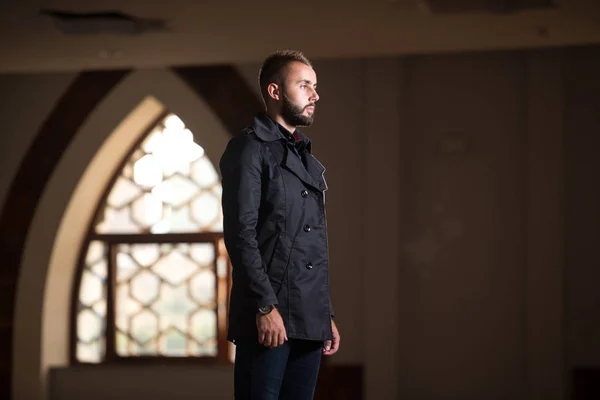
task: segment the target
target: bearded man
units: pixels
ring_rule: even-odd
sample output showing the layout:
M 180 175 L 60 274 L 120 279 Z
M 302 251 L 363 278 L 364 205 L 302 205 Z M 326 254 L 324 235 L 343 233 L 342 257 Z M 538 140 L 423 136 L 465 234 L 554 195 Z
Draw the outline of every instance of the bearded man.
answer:
M 322 355 L 330 356 L 338 351 L 340 341 L 330 297 L 330 280 L 325 208 L 325 193 L 327 186 L 324 176 L 325 169 L 312 153 L 311 141 L 297 129 L 312 124 L 318 100 L 316 74 L 310 61 L 299 51 L 287 50 L 273 53 L 262 64 L 259 74 L 259 84 L 266 111 L 258 114 L 242 134 L 230 140 L 220 162 L 223 191 L 222 199 L 225 243 L 232 263 L 232 286 L 229 310 L 228 339 L 236 345 L 234 376 L 235 400 L 309 400 L 313 398 Z

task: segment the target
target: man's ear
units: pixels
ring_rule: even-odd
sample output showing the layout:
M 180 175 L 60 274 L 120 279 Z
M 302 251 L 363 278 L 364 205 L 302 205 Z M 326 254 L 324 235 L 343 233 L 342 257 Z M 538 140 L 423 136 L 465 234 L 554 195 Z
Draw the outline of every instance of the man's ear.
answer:
M 278 85 L 274 83 L 270 83 L 267 88 L 268 96 L 275 100 L 279 100 L 281 99 L 281 95 L 279 85 Z

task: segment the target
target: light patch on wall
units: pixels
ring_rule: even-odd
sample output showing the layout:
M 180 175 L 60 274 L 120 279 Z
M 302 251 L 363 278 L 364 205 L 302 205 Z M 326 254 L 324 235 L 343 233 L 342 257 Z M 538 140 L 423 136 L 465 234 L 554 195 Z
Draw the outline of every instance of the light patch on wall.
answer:
M 440 140 L 438 144 L 438 149 L 441 154 L 448 155 L 463 155 L 468 153 L 470 149 L 471 145 L 470 141 L 466 134 L 458 132 L 453 132 L 444 135 Z

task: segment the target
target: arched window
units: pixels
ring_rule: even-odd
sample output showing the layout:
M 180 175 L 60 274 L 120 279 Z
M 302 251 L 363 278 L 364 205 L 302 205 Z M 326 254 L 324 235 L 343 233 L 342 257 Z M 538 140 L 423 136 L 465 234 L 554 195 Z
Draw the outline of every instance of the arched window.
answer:
M 87 240 L 81 253 L 79 271 L 75 284 L 72 323 L 71 358 L 74 363 L 100 363 L 120 360 L 196 358 L 227 363 L 232 357 L 232 348 L 226 340 L 226 312 L 230 281 L 230 265 L 223 242 L 220 179 L 212 163 L 179 117 L 167 112 L 147 131 L 125 159 L 99 203 Z

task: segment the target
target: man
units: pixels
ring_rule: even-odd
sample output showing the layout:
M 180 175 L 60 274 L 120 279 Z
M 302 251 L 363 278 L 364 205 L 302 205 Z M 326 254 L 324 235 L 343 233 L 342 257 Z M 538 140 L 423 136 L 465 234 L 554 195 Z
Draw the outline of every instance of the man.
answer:
M 233 267 L 228 339 L 236 344 L 234 390 L 236 400 L 308 400 L 313 398 L 322 354 L 333 355 L 339 349 L 340 338 L 333 316 L 329 290 L 329 267 L 325 211 L 325 193 L 327 187 L 323 174 L 326 168 L 312 155 L 311 141 L 296 128 L 311 125 L 318 99 L 316 74 L 310 62 L 301 52 L 288 50 L 274 53 L 264 61 L 259 74 L 259 83 L 266 111 L 257 115 L 241 135 L 230 141 L 220 161 L 223 190 L 224 236 Z

